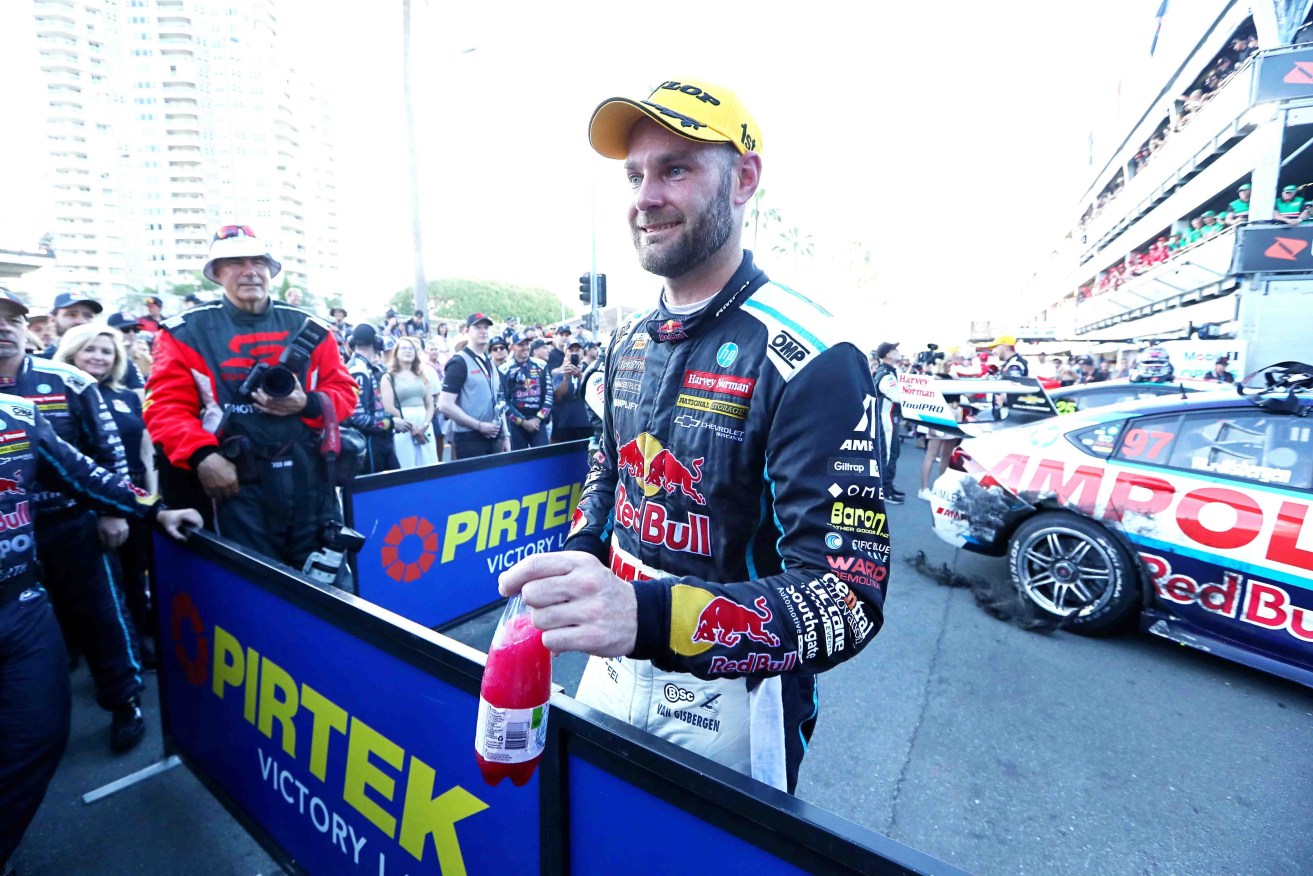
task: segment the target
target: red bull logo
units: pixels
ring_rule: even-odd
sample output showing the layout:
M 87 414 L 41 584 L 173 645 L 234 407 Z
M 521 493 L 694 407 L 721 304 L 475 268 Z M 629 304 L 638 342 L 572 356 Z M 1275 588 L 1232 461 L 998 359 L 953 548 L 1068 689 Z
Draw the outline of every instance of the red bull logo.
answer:
M 682 340 L 688 338 L 681 320 L 669 319 L 659 325 L 657 332 L 658 340 L 664 342 Z
M 22 472 L 18 471 L 13 479 L 0 477 L 0 495 L 7 494 L 26 494 L 26 490 L 21 487 L 23 477 Z
M 732 648 L 744 637 L 771 647 L 778 646 L 780 642 L 779 638 L 764 627 L 773 617 L 764 595 L 754 602 L 757 611 L 718 595 L 701 612 L 691 639 L 695 642 L 709 642 Z
M 663 448 L 658 440 L 648 433 L 642 433 L 634 439 L 618 448 L 617 468 L 635 479 L 642 488 L 645 496 L 650 497 L 663 490 L 668 495 L 677 491 L 701 506 L 706 504 L 705 497 L 695 487 L 701 480 L 704 457 L 694 458 L 687 467 L 668 448 Z
M 625 488 L 623 484 L 617 487 L 615 521 L 617 526 L 633 530 L 642 542 L 665 547 L 672 550 L 711 557 L 710 522 L 708 516 L 689 512 L 683 522 L 672 518 L 664 507 L 658 503 L 644 500 L 637 508 L 629 502 Z
M 27 500 L 17 502 L 14 511 L 0 513 L 0 532 L 31 526 L 31 519 L 29 511 L 29 504 Z

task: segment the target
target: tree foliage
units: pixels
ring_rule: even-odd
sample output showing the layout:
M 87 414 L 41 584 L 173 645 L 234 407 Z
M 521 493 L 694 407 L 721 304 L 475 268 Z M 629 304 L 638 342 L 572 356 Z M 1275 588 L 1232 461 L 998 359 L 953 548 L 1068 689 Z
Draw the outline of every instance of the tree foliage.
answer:
M 443 319 L 463 320 L 472 312 L 482 312 L 499 321 L 514 315 L 521 322 L 554 322 L 562 316 L 562 302 L 556 295 L 546 289 L 521 286 L 493 281 L 466 279 L 444 279 L 429 281 L 429 316 Z M 407 287 L 394 294 L 387 304 L 403 316 L 414 313 L 413 287 Z

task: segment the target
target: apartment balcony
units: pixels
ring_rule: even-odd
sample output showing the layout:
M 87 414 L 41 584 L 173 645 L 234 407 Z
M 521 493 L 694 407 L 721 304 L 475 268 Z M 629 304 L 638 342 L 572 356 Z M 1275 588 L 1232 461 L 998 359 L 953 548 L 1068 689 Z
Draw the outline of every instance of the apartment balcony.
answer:
M 59 15 L 44 15 L 36 18 L 35 25 L 38 39 L 64 40 L 75 45 L 77 37 L 77 28 L 75 20 L 71 16 Z
M 1238 235 L 1233 229 L 1179 252 L 1171 259 L 1127 280 L 1116 288 L 1077 302 L 1075 310 L 1076 331 L 1081 334 L 1159 312 L 1225 295 L 1237 285 L 1237 278 L 1230 272 Z

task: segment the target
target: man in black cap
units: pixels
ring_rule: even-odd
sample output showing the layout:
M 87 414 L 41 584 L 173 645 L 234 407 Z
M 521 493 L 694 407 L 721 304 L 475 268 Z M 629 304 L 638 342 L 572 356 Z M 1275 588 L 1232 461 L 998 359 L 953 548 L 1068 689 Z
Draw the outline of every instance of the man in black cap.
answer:
M 58 338 L 62 338 L 66 331 L 74 326 L 89 323 L 95 319 L 103 310 L 103 306 L 98 302 L 88 297 L 66 292 L 57 294 L 52 310 L 52 321 Z M 46 358 L 52 358 L 59 341 L 56 341 L 45 349 L 41 355 Z
M 162 314 L 163 302 L 158 296 L 148 296 L 144 302 L 148 312 L 147 316 L 138 318 L 138 322 L 143 330 L 153 333 L 157 333 L 161 323 L 167 318 Z
M 562 366 L 566 359 L 566 351 L 571 338 L 571 328 L 567 325 L 561 325 L 556 329 L 552 344 L 552 349 L 548 352 L 547 365 L 548 369 L 554 379 L 559 378 Z
M 898 429 L 900 415 L 901 391 L 897 367 L 900 356 L 897 342 L 882 342 L 874 352 L 878 364 L 873 375 L 879 404 L 879 431 L 884 499 L 889 504 L 904 504 L 905 494 L 895 488 L 894 483 L 901 445 Z
M 1204 375 L 1204 380 L 1225 383 L 1235 383 L 1235 375 L 1228 370 L 1229 360 L 1226 356 L 1216 358 L 1213 370 Z
M 554 386 L 554 403 L 552 415 L 551 444 L 590 438 L 594 431 L 587 412 L 584 395 L 582 352 L 582 342 L 576 339 L 570 339 L 567 346 L 567 357 L 559 369 Z
M 347 369 L 358 385 L 359 391 L 355 410 L 346 420 L 344 424 L 360 431 L 367 438 L 367 449 L 362 474 L 370 474 L 399 468 L 393 437 L 394 432 L 411 432 L 413 425 L 403 418 L 395 419 L 387 415 L 381 399 L 380 384 L 384 371 L 380 361 L 380 351 L 375 328 L 368 324 L 361 324 L 353 330 L 350 341 L 353 353 L 347 364 Z
M 453 455 L 459 459 L 489 455 L 499 451 L 502 432 L 501 411 L 503 400 L 501 376 L 488 355 L 489 331 L 494 322 L 482 312 L 475 312 L 468 317 L 466 323 L 467 345 L 447 362 L 438 410 L 453 423 Z
M 348 314 L 342 306 L 335 306 L 330 311 L 331 320 L 329 324 L 330 329 L 336 340 L 344 360 L 350 358 L 351 340 L 354 327 L 346 321 Z
M 530 341 L 530 356 L 542 362 L 546 366 L 550 353 L 553 348 L 550 342 L 542 338 L 535 338 Z
M 511 450 L 543 446 L 548 443 L 548 425 L 550 421 L 553 402 L 551 380 L 542 361 L 529 357 L 529 340 L 520 334 L 513 338 L 513 358 L 506 366 L 504 381 L 508 412 Z
M 201 305 L 205 303 L 201 297 L 193 292 L 184 297 L 185 309 L 190 309 Z

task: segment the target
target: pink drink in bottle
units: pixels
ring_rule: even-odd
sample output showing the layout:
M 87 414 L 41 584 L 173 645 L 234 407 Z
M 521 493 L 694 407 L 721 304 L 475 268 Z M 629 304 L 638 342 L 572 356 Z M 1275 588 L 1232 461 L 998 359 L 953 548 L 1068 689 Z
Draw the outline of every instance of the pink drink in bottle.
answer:
M 494 786 L 507 776 L 518 786 L 526 784 L 532 776 L 541 757 L 546 741 L 548 706 L 551 690 L 551 655 L 542 643 L 541 632 L 531 624 L 528 609 L 518 595 L 509 600 L 497 627 L 488 655 L 482 681 L 475 739 L 476 758 L 485 781 Z

